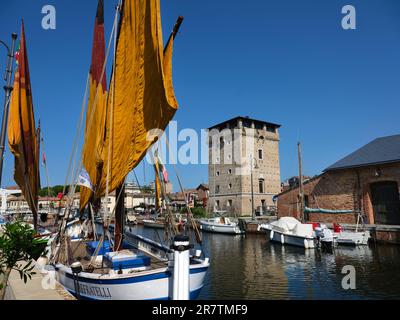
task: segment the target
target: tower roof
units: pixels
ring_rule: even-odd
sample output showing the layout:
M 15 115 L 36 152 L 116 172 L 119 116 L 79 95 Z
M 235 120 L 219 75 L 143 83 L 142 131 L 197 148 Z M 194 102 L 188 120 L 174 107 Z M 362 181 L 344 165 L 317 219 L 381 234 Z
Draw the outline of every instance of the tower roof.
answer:
M 210 127 L 207 129 L 211 129 L 225 127 L 229 123 L 237 123 L 238 120 L 246 121 L 250 121 L 256 123 L 254 124 L 259 124 L 264 125 L 264 124 L 268 127 L 280 128 L 281 126 L 282 125 L 270 122 L 268 122 L 248 117 L 249 116 L 238 116 L 220 123 Z

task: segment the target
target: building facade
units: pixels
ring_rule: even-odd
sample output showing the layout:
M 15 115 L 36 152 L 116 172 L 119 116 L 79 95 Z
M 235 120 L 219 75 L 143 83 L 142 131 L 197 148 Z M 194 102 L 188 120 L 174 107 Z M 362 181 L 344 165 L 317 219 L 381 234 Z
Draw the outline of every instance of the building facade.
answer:
M 208 169 L 209 185 L 209 191 L 208 212 L 225 211 L 239 216 L 252 215 L 253 211 L 264 212 L 275 207 L 274 197 L 281 192 L 279 151 L 279 131 L 280 125 L 245 117 L 237 117 L 209 128 L 209 165 Z
M 312 209 L 325 209 L 339 211 L 343 210 L 352 211 L 348 213 L 332 213 L 314 212 L 306 214 L 305 219 L 310 222 L 316 222 L 357 223 L 358 211 L 363 216 L 365 223 L 381 225 L 400 225 L 400 135 L 376 139 L 326 169 L 322 174 L 311 179 L 304 183 L 304 198 L 305 206 Z M 297 186 L 278 195 L 278 216 L 292 216 L 300 219 L 299 187 Z

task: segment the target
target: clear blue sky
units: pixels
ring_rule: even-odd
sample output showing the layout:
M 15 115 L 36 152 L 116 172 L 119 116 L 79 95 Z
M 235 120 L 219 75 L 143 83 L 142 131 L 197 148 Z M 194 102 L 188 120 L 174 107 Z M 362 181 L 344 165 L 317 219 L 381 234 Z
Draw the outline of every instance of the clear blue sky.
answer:
M 279 0 L 265 0 L 240 1 L 226 0 L 161 0 L 165 41 L 178 15 L 185 15 L 185 20 L 175 46 L 174 65 L 174 84 L 180 107 L 176 115 L 179 128 L 205 128 L 238 115 L 248 116 L 282 124 L 280 151 L 282 180 L 297 174 L 297 154 L 296 143 L 300 139 L 303 145 L 304 174 L 315 175 L 337 160 L 377 137 L 400 133 L 400 0 Z M 51 184 L 63 184 L 85 86 L 85 82 L 90 63 L 93 27 L 97 0 L 73 1 L 49 0 L 45 1 L 27 0 L 15 0 L 2 3 L 0 14 L 0 39 L 9 41 L 9 33 L 20 30 L 20 19 L 24 17 L 36 118 L 41 118 Z M 207 180 L 207 166 L 203 165 L 178 166 L 186 187 L 194 187 Z M 44 4 L 55 5 L 57 12 L 57 30 L 44 31 L 41 27 L 41 9 Z M 341 25 L 341 8 L 348 3 L 354 5 L 357 11 L 357 30 L 342 30 Z M 13 167 L 11 155 L 7 148 L 3 179 L 3 186 L 13 185 L 12 173 Z M 115 0 L 106 0 L 106 35 L 110 33 Z M 0 72 L 4 71 L 5 51 L 0 47 Z M 141 181 L 143 169 L 140 165 L 138 172 Z M 152 178 L 147 167 L 147 183 Z M 44 169 L 41 182 L 45 185 Z M 3 104 L 3 91 L 0 96 Z

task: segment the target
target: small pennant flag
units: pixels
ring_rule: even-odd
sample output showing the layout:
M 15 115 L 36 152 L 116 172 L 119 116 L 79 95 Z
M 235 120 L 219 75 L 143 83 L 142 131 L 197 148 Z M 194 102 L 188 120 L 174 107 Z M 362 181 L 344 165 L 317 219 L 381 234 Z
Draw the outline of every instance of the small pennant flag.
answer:
M 63 193 L 61 192 L 59 192 L 57 196 L 57 197 L 60 201 L 63 197 Z
M 42 155 L 42 162 L 43 166 L 46 166 L 46 157 L 44 152 Z
M 161 169 L 163 177 L 164 183 L 168 183 L 168 173 L 165 166 L 162 162 L 159 156 L 157 154 L 157 160 Z
M 82 169 L 81 173 L 79 175 L 77 185 L 83 186 L 93 191 L 93 189 L 94 189 L 90 179 L 89 175 L 85 169 Z
M 20 45 L 19 43 L 15 53 L 15 59 L 17 67 L 18 67 L 20 58 Z

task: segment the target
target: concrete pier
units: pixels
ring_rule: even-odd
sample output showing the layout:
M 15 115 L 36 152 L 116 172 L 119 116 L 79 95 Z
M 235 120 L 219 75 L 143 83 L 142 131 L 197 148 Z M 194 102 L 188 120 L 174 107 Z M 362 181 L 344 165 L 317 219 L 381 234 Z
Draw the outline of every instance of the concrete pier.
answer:
M 41 273 L 41 267 L 37 264 L 34 269 L 36 274 L 32 276 L 32 279 L 25 284 L 23 280 L 22 281 L 19 274 L 17 271 L 13 271 L 10 275 L 5 298 L 7 300 L 77 300 L 62 286 L 56 282 L 54 288 L 45 289 L 42 285 L 43 280 L 46 275 Z

